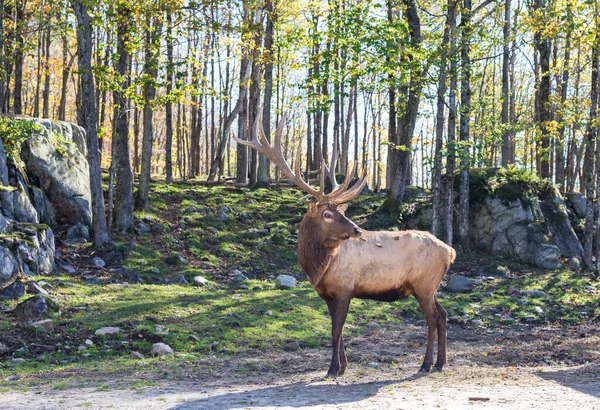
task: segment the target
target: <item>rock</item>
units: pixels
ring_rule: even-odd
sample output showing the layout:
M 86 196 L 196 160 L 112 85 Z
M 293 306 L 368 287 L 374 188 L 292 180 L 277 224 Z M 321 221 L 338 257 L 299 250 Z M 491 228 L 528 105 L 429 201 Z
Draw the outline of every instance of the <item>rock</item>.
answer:
M 542 315 L 544 312 L 544 310 L 539 306 L 535 306 L 533 309 L 537 314 Z
M 466 292 L 472 288 L 472 284 L 471 280 L 463 276 L 459 275 L 453 275 L 448 282 L 446 286 L 446 289 L 451 292 Z
M 293 342 L 289 342 L 284 345 L 284 350 L 287 351 L 295 351 L 299 350 L 300 347 L 298 342 L 296 341 L 291 341 Z
M 250 215 L 248 212 L 249 211 L 245 211 L 241 212 L 240 216 L 244 219 L 249 219 Z
M 92 217 L 89 166 L 84 153 L 86 150 L 78 146 L 85 144 L 85 133 L 81 128 L 74 125 L 64 125 L 54 124 L 46 120 L 35 120 L 43 127 L 41 132 L 35 133 L 23 144 L 21 156 L 25 163 L 27 172 L 31 180 L 39 181 L 40 187 L 52 204 L 57 222 L 61 224 L 72 225 L 80 222 L 90 228 Z M 52 131 L 58 131 L 68 140 L 76 143 L 70 144 L 65 144 L 63 155 L 59 154 L 54 146 Z
M 9 222 L 4 215 L 3 216 L 1 212 L 0 215 L 0 234 L 5 234 L 7 231 L 9 227 Z
M 96 336 L 102 336 L 115 335 L 120 333 L 121 329 L 117 327 L 103 327 L 96 330 L 95 333 Z
M 50 226 L 57 226 L 54 210 L 51 203 L 46 196 L 42 190 L 35 186 L 30 186 L 31 201 L 38 214 L 40 222 L 41 222 Z
M 449 316 L 448 318 L 448 322 L 451 323 L 457 324 L 461 323 L 461 319 L 457 316 Z
M 10 349 L 2 343 L 0 343 L 0 355 L 5 354 L 10 352 Z M 0 142 L 1 144 L 1 140 L 0 138 Z
M 188 282 L 185 278 L 183 274 L 178 274 L 168 279 L 168 284 L 184 285 L 188 284 Z
M 20 281 L 15 281 L 10 285 L 0 291 L 0 299 L 10 300 L 17 300 L 25 294 L 25 285 Z
M 52 333 L 54 332 L 54 328 L 52 319 L 45 319 L 43 320 L 42 320 L 31 323 L 31 327 L 37 330 L 39 330 L 48 333 Z
M 229 218 L 228 214 L 219 210 L 217 216 L 220 221 L 225 221 L 229 219 Z
M 145 279 L 140 275 L 136 273 L 132 273 L 128 275 L 128 279 L 129 283 L 136 284 L 141 284 L 145 283 Z
M 94 344 L 92 340 L 88 339 L 86 339 L 84 343 L 85 343 L 85 345 L 89 346 L 93 346 Z
M 199 286 L 203 286 L 207 284 L 208 284 L 208 280 L 205 278 L 201 276 L 195 276 L 193 280 L 194 281 L 194 285 Z
M 142 354 L 136 351 L 132 351 L 130 356 L 131 356 L 132 359 L 137 359 L 141 360 L 145 358 Z
M 152 346 L 151 353 L 152 355 L 161 357 L 166 355 L 170 355 L 174 353 L 171 347 L 168 345 L 164 343 L 154 343 Z
M 471 324 L 478 326 L 483 326 L 484 322 L 482 320 L 478 319 L 473 319 L 469 322 L 471 322 Z
M 190 262 L 181 255 L 177 254 L 166 258 L 165 263 L 166 263 L 173 266 L 180 265 L 186 265 Z
M 47 300 L 41 295 L 37 295 L 23 301 L 16 306 L 13 312 L 17 319 L 22 323 L 29 321 L 37 321 L 41 320 L 46 319 L 49 313 L 48 308 Z
M 510 271 L 507 267 L 500 265 L 495 264 L 486 265 L 481 267 L 477 272 L 478 276 L 486 276 L 501 277 L 506 278 L 510 276 Z
M 580 259 L 574 257 L 566 259 L 564 263 L 566 267 L 577 272 L 581 269 L 581 264 Z
M 37 283 L 33 282 L 28 282 L 27 285 L 27 291 L 32 294 L 37 294 L 48 295 L 48 292 Z
M 248 280 L 248 277 L 239 270 L 235 269 L 236 270 L 231 271 L 229 275 L 234 277 L 234 280 L 239 282 L 242 281 Z
M 270 316 L 274 315 L 272 314 L 274 313 L 270 310 L 266 310 L 264 314 Z
M 39 217 L 37 212 L 26 193 L 19 191 L 13 191 L 13 210 L 15 218 L 18 222 L 35 223 L 35 224 L 39 223 Z
M 278 289 L 288 289 L 295 288 L 297 283 L 297 279 L 292 276 L 288 275 L 280 275 L 276 278 L 275 283 L 275 288 Z
M 139 236 L 144 236 L 149 234 L 151 230 L 149 226 L 145 223 L 142 221 L 137 220 L 134 222 L 133 229 L 135 234 Z
M 101 258 L 97 257 L 95 257 L 92 259 L 92 263 L 97 267 L 100 268 L 104 268 L 106 265 L 105 261 Z
M 17 273 L 18 263 L 11 251 L 5 247 L 0 245 L 0 286 L 2 286 L 6 283 L 10 281 Z
M 507 292 L 507 295 L 510 296 L 517 296 L 517 297 L 521 295 L 521 293 L 518 289 L 514 288 L 509 288 Z
M 65 238 L 66 241 L 70 243 L 86 243 L 90 241 L 90 233 L 88 228 L 84 225 L 78 222 L 76 225 L 70 227 L 67 231 Z
M 522 292 L 522 295 L 532 298 L 545 298 L 548 296 L 547 295 L 544 291 L 538 290 L 528 290 Z
M 566 205 L 557 189 L 553 189 L 541 198 L 540 207 L 544 217 L 545 225 L 549 233 L 552 243 L 556 245 L 560 250 L 561 256 L 570 257 L 574 257 L 579 259 L 583 259 L 583 248 L 581 243 L 572 227 L 570 222 Z
M 379 367 L 379 363 L 374 361 L 373 362 L 369 362 L 368 365 L 368 366 L 373 368 L 377 368 Z
M 157 223 L 155 223 L 151 225 L 151 231 L 154 235 L 155 234 L 165 233 L 170 229 L 164 225 Z
M 7 158 L 5 152 L 2 140 L 0 137 L 0 185 L 5 186 L 9 184 L 8 171 Z
M 573 191 L 566 194 L 567 201 L 572 208 L 577 217 L 581 218 L 585 218 L 586 212 L 587 202 L 585 197 L 582 193 L 578 192 L 573 192 Z

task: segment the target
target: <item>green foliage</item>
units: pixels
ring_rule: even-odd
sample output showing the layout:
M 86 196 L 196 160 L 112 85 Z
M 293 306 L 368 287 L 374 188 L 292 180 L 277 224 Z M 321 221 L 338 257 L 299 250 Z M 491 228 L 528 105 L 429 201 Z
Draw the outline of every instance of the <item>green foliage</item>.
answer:
M 32 133 L 41 131 L 41 127 L 32 120 L 20 119 L 16 119 L 0 116 L 0 137 L 2 140 L 7 157 L 11 159 L 19 167 L 24 167 L 24 164 L 20 156 L 22 143 L 30 137 Z
M 529 197 L 536 196 L 542 196 L 555 188 L 550 180 L 542 179 L 534 172 L 513 166 L 505 168 L 473 168 L 469 170 L 470 174 L 470 202 L 474 204 L 480 202 L 485 196 L 496 197 L 508 201 L 521 200 L 527 202 Z M 455 189 L 458 189 L 459 180 L 455 177 Z

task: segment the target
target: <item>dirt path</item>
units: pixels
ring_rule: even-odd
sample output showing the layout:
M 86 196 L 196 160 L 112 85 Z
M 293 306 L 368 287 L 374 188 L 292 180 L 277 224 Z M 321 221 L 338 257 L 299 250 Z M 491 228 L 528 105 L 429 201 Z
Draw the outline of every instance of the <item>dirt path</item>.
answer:
M 248 382 L 225 380 L 207 383 L 169 382 L 141 390 L 125 390 L 97 391 L 93 388 L 82 387 L 58 391 L 51 388 L 4 394 L 0 399 L 0 409 L 66 409 L 81 408 L 104 409 L 177 409 L 181 410 L 202 409 L 210 410 L 227 409 L 400 409 L 534 409 L 600 409 L 600 365 L 586 365 L 577 367 L 495 368 L 452 367 L 442 373 L 421 376 L 413 370 L 396 371 L 392 374 L 362 367 L 352 370 L 339 381 L 323 381 L 316 372 L 285 378 L 277 381 L 259 380 Z
M 349 340 L 347 345 L 350 367 L 344 376 L 334 381 L 322 379 L 330 357 L 330 348 L 308 349 L 295 352 L 274 351 L 254 352 L 221 358 L 208 358 L 195 365 L 175 371 L 165 364 L 163 370 L 170 371 L 168 379 L 158 373 L 119 375 L 104 375 L 93 372 L 37 376 L 37 382 L 27 392 L 11 391 L 0 395 L 0 409 L 136 409 L 144 410 L 159 409 L 308 409 L 551 409 L 600 410 L 600 330 L 598 325 L 565 328 L 545 327 L 491 329 L 451 326 L 449 332 L 449 364 L 442 373 L 421 374 L 417 372 L 423 353 L 425 337 L 424 327 L 420 324 L 393 326 L 375 324 L 366 327 L 362 335 Z M 389 363 L 393 357 L 400 359 L 397 364 Z M 62 381 L 60 388 L 56 388 L 57 381 Z

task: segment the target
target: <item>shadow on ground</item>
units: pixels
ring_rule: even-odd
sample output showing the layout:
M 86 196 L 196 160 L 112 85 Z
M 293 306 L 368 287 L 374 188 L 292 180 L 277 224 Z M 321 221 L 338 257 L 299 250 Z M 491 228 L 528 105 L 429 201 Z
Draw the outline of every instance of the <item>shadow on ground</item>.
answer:
M 539 376 L 546 380 L 554 381 L 566 387 L 577 390 L 585 394 L 600 398 L 600 362 L 598 362 L 573 369 L 566 369 L 541 373 Z
M 219 410 L 252 407 L 292 407 L 297 408 L 311 406 L 334 405 L 341 405 L 359 402 L 376 396 L 381 388 L 414 380 L 427 375 L 423 373 L 419 373 L 402 379 L 389 380 L 374 382 L 343 385 L 329 383 L 325 384 L 308 384 L 300 382 L 241 392 L 224 393 L 184 403 L 172 408 L 176 410 Z

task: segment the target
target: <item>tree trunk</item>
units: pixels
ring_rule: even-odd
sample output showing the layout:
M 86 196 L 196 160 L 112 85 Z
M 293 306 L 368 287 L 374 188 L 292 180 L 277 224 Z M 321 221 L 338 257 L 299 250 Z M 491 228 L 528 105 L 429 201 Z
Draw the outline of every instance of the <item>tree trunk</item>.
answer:
M 44 86 L 42 94 L 42 114 L 43 118 L 49 118 L 49 105 L 50 83 L 50 65 L 49 61 L 50 57 L 51 35 L 51 27 L 52 26 L 48 25 L 46 32 L 44 59 Z
M 434 157 L 432 186 L 433 202 L 432 208 L 433 212 L 432 219 L 432 233 L 437 236 L 440 236 L 441 216 L 441 186 L 442 164 L 443 133 L 445 122 L 444 112 L 446 105 L 445 101 L 446 97 L 446 84 L 447 68 L 448 46 L 450 41 L 452 12 L 455 9 L 454 0 L 449 0 L 446 22 L 444 26 L 444 33 L 441 47 L 440 68 L 437 96 L 437 111 L 435 124 L 435 152 Z
M 277 19 L 272 0 L 266 0 L 265 4 L 266 18 L 266 26 L 264 43 L 263 60 L 265 65 L 264 80 L 264 96 L 262 118 L 262 126 L 266 137 L 270 142 L 271 122 L 271 112 L 273 85 L 273 38 L 274 24 Z M 268 185 L 269 179 L 269 160 L 263 155 L 259 153 L 259 162 L 257 180 L 257 185 L 262 186 Z
M 22 94 L 23 78 L 24 46 L 23 29 L 24 31 L 24 16 L 26 1 L 28 0 L 17 0 L 16 5 L 16 22 L 15 20 L 16 30 L 15 36 L 16 44 L 16 48 L 14 52 L 14 67 L 15 65 L 14 75 L 13 110 L 15 115 L 19 115 L 23 114 Z
M 447 137 L 447 151 L 446 194 L 447 194 L 445 222 L 445 242 L 452 247 L 454 232 L 454 173 L 456 166 L 455 154 L 456 130 L 456 111 L 457 107 L 456 98 L 456 94 L 458 78 L 458 63 L 456 54 L 457 50 L 456 43 L 456 0 L 451 0 L 448 5 L 448 17 L 450 29 L 450 78 L 449 101 L 448 126 Z
M 77 38 L 78 42 L 78 60 L 83 101 L 88 148 L 88 156 L 92 202 L 93 222 L 93 234 L 95 247 L 102 247 L 110 238 L 108 233 L 105 214 L 98 144 L 98 114 L 96 105 L 94 81 L 91 62 L 92 54 L 92 28 L 88 8 L 83 1 L 72 0 L 71 3 L 78 22 Z
M 462 68 L 461 85 L 460 134 L 460 142 L 466 146 L 470 139 L 471 87 L 470 89 L 471 69 L 470 42 L 471 40 L 471 14 L 472 4 L 471 0 L 463 0 L 462 16 L 461 51 L 461 64 Z M 469 151 L 467 148 L 461 155 L 460 191 L 459 228 L 458 236 L 461 243 L 466 245 L 469 241 L 469 175 L 468 169 L 470 165 L 469 155 Z
M 156 83 L 158 75 L 158 55 L 160 47 L 160 40 L 159 33 L 161 29 L 161 24 L 158 18 L 154 17 L 151 23 L 151 16 L 148 12 L 146 22 L 147 26 L 145 50 L 145 62 L 144 66 L 145 82 L 143 88 L 144 103 L 143 114 L 143 130 L 141 170 L 138 190 L 136 200 L 136 210 L 146 211 L 148 207 L 148 200 L 151 178 L 151 166 L 153 139 L 154 135 L 153 122 L 153 104 L 155 103 L 156 91 Z
M 249 99 L 248 103 L 249 111 L 249 116 L 248 120 L 249 126 L 249 139 L 253 139 L 257 131 L 254 125 L 256 120 L 259 115 L 259 108 L 261 85 L 261 72 L 260 51 L 262 43 L 262 32 L 263 10 L 257 10 L 253 27 L 254 29 L 252 66 L 249 90 Z M 250 157 L 251 155 L 249 174 L 249 185 L 254 187 L 257 183 L 257 176 L 258 160 L 256 150 L 251 150 Z
M 122 80 L 113 95 L 115 105 L 119 108 L 115 126 L 116 150 L 115 156 L 116 164 L 116 210 L 115 227 L 118 232 L 128 232 L 133 224 L 133 176 L 129 156 L 130 152 L 129 139 L 129 117 L 130 107 L 125 91 L 130 87 L 131 65 L 130 67 L 131 56 L 128 49 L 129 35 L 128 31 L 133 23 L 130 9 L 121 5 L 117 10 L 119 18 L 117 30 L 117 48 L 118 60 L 116 70 Z
M 173 181 L 172 158 L 173 123 L 172 102 L 172 93 L 174 78 L 173 42 L 172 29 L 172 10 L 167 10 L 167 35 L 166 39 L 167 57 L 167 67 L 166 71 L 167 81 L 166 92 L 167 98 L 165 106 L 165 145 L 165 157 L 166 179 L 167 184 L 171 184 Z
M 511 155 L 515 152 L 511 148 L 513 133 L 510 128 L 509 117 L 509 77 L 510 55 L 510 34 L 511 0 L 505 0 L 505 16 L 503 30 L 503 49 L 502 72 L 502 109 L 501 113 L 502 133 L 502 154 L 501 165 L 505 167 L 510 164 L 514 164 L 515 158 Z

